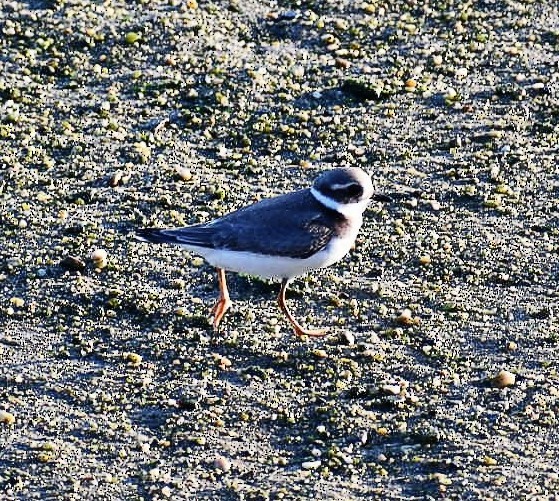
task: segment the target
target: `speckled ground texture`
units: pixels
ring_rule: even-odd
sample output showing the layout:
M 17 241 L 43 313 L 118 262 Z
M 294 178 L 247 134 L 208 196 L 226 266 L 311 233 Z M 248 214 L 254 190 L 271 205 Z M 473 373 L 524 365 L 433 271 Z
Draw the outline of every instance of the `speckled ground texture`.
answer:
M 555 1 L 268 1 L 4 1 L 0 3 L 0 498 L 5 499 L 206 500 L 331 499 L 559 499 L 559 375 L 558 280 L 559 8 Z M 339 264 L 295 281 L 288 295 L 293 312 L 307 325 L 329 327 L 329 337 L 297 340 L 274 303 L 279 285 L 232 274 L 228 280 L 235 304 L 216 334 L 207 319 L 218 292 L 215 272 L 197 257 L 174 248 L 134 242 L 134 228 L 202 223 L 260 198 L 308 186 L 320 171 L 338 166 L 359 166 L 370 172 L 377 191 L 391 198 L 371 203 L 354 251 Z M 97 249 L 107 250 L 107 261 L 90 258 Z

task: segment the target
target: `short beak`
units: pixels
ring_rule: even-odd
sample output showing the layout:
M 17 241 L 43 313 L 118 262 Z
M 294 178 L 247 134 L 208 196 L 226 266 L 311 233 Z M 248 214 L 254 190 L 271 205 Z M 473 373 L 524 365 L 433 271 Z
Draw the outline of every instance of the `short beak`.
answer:
M 374 193 L 371 198 L 372 200 L 385 203 L 393 203 L 394 199 L 388 195 L 380 193 Z
M 388 194 L 384 193 L 374 193 L 371 198 L 373 200 L 385 203 L 393 203 L 399 200 L 407 200 L 419 197 L 421 194 L 421 190 L 416 190 L 409 189 L 405 190 L 392 192 Z

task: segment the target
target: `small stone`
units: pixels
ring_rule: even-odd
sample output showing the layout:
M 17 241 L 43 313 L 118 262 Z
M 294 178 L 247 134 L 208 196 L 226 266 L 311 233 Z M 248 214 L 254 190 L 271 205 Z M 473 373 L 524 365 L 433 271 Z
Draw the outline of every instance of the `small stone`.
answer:
M 402 389 L 400 385 L 394 384 L 388 384 L 381 386 L 381 390 L 385 393 L 391 395 L 398 395 L 400 394 Z
M 490 130 L 484 133 L 475 134 L 470 138 L 472 142 L 483 144 L 491 142 L 497 139 L 502 138 L 503 132 L 499 130 Z
M 220 92 L 216 92 L 215 96 L 216 100 L 220 105 L 225 107 L 229 106 L 229 100 L 228 96 Z
M 129 32 L 125 35 L 124 39 L 125 43 L 131 45 L 137 42 L 141 37 L 142 36 L 138 33 L 134 32 Z
M 159 480 L 161 476 L 161 471 L 159 468 L 155 467 L 156 468 L 153 468 L 148 471 L 148 475 L 150 479 L 150 480 L 154 482 Z
M 299 78 L 300 78 L 304 77 L 305 73 L 305 68 L 301 65 L 296 65 L 291 68 L 291 73 L 294 77 Z
M 188 309 L 182 306 L 179 306 L 175 308 L 174 313 L 176 316 L 183 317 L 187 315 L 188 313 Z
M 506 370 L 501 370 L 497 375 L 490 379 L 491 385 L 497 388 L 503 388 L 515 385 L 516 379 L 516 375 Z
M 351 62 L 347 59 L 339 57 L 335 60 L 336 67 L 343 69 L 346 69 L 350 67 L 351 66 Z
M 443 57 L 440 55 L 433 55 L 432 58 L 432 62 L 434 66 L 438 66 L 442 65 L 443 61 Z
M 323 359 L 328 358 L 328 352 L 327 354 L 326 350 L 320 349 L 317 349 L 313 350 L 313 355 L 317 358 Z
M 14 415 L 12 413 L 2 410 L 0 410 L 0 423 L 7 424 L 5 425 L 10 425 L 14 424 L 16 420 Z
M 48 441 L 42 444 L 42 449 L 46 451 L 54 451 L 58 450 L 58 448 L 56 444 L 52 442 Z
M 197 267 L 199 267 L 203 265 L 204 263 L 204 259 L 200 257 L 193 257 L 191 260 L 191 262 L 192 266 Z
M 35 198 L 36 198 L 37 201 L 43 203 L 49 202 L 53 199 L 52 198 L 49 194 L 44 192 L 45 191 L 40 191 Z
M 123 172 L 121 171 L 116 171 L 110 178 L 108 184 L 112 187 L 116 187 L 120 185 L 123 177 Z
M 212 354 L 212 355 L 217 366 L 224 370 L 232 366 L 232 364 L 231 360 L 224 356 L 216 353 Z
M 431 264 L 432 260 L 430 255 L 423 255 L 419 257 L 419 263 L 424 266 L 427 265 Z
M 311 455 L 318 458 L 318 456 L 319 458 L 322 454 L 321 450 L 315 447 L 311 451 Z
M 171 285 L 174 289 L 181 290 L 185 289 L 186 285 L 186 281 L 182 279 L 175 279 L 171 281 Z
M 440 485 L 444 486 L 448 486 L 452 484 L 452 481 L 446 474 L 437 472 L 438 473 L 435 473 L 431 474 L 431 478 L 437 481 Z
M 355 336 L 352 332 L 348 331 L 346 331 L 342 333 L 342 339 L 343 343 L 349 346 L 353 346 L 355 343 Z
M 91 254 L 91 259 L 93 262 L 96 268 L 102 269 L 102 268 L 106 267 L 107 263 L 107 252 L 103 249 L 95 249 Z
M 175 171 L 181 180 L 185 181 L 187 182 L 192 180 L 193 178 L 192 172 L 188 169 L 181 166 L 176 166 Z
M 42 463 L 45 463 L 53 461 L 56 457 L 53 451 L 42 451 L 37 454 L 37 460 Z
M 492 198 L 485 199 L 483 203 L 484 207 L 492 209 L 497 209 L 503 206 L 502 196 L 499 194 L 495 194 Z
M 59 262 L 60 266 L 70 271 L 83 271 L 86 266 L 84 262 L 78 258 L 74 256 L 67 256 Z
M 398 317 L 396 317 L 396 321 L 398 324 L 406 326 L 415 325 L 419 323 L 419 319 L 417 317 L 413 317 L 411 310 L 406 308 L 402 311 Z
M 24 306 L 25 302 L 22 298 L 16 297 L 12 297 L 10 300 L 10 302 L 13 306 L 17 308 L 21 308 Z
M 222 456 L 217 456 L 215 460 L 214 461 L 214 467 L 224 472 L 226 472 L 230 471 L 231 467 L 231 461 L 226 458 Z
M 140 141 L 132 144 L 132 150 L 135 160 L 139 163 L 144 164 L 148 162 L 151 157 L 152 153 L 152 149 L 147 145 L 145 141 Z
M 517 343 L 513 341 L 508 341 L 506 347 L 507 351 L 516 351 L 516 350 L 518 347 Z
M 453 88 L 449 88 L 445 94 L 445 99 L 453 101 L 454 100 L 458 97 L 458 92 Z
M 127 361 L 131 363 L 131 365 L 135 366 L 139 366 L 141 364 L 142 360 L 142 356 L 138 354 L 130 352 L 131 353 L 127 353 L 125 357 Z
M 321 464 L 321 460 L 315 460 L 313 461 L 306 461 L 301 464 L 302 469 L 306 470 L 310 470 L 319 468 Z

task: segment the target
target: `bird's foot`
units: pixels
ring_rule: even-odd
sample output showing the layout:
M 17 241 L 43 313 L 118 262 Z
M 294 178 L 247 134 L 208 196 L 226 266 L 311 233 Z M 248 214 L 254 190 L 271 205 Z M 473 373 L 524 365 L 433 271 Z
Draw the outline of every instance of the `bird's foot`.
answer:
M 327 328 L 317 329 L 305 329 L 300 326 L 294 326 L 294 330 L 295 334 L 299 337 L 305 336 L 312 337 L 323 337 L 327 335 L 329 331 Z

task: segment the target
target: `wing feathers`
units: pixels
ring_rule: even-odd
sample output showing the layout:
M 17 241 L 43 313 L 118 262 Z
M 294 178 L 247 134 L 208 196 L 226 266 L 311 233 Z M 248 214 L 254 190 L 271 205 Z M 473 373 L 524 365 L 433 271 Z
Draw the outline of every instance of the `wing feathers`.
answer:
M 137 234 L 139 239 L 150 242 L 175 244 L 179 245 L 236 251 L 297 258 L 307 258 L 325 247 L 333 236 L 340 230 L 342 216 L 333 211 L 329 211 L 320 205 L 311 194 L 309 190 L 303 190 L 271 199 L 267 199 L 229 214 L 210 223 L 175 229 L 159 229 L 151 228 L 139 230 Z
M 194 226 L 192 227 L 169 229 L 147 228 L 137 230 L 136 235 L 139 240 L 155 243 L 161 243 L 185 245 L 214 248 L 213 239 L 214 232 L 210 229 L 203 226 Z

